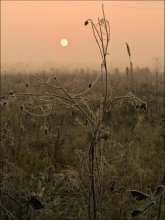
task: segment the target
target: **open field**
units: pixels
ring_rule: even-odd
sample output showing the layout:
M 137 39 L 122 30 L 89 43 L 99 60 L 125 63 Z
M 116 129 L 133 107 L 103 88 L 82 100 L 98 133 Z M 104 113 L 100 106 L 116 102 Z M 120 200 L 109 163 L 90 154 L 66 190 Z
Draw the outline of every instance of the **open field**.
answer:
M 8 212 L 3 209 L 4 219 L 12 219 L 27 220 L 33 219 L 37 220 L 70 219 L 88 219 L 89 197 L 88 192 L 89 188 L 88 151 L 93 135 L 92 124 L 82 113 L 68 102 L 64 104 L 53 95 L 63 96 L 62 90 L 51 87 L 59 84 L 53 81 L 55 76 L 72 97 L 76 94 L 88 89 L 97 76 L 98 72 L 86 72 L 83 68 L 75 70 L 71 75 L 54 69 L 49 72 L 39 72 L 31 77 L 22 73 L 14 74 L 6 73 L 1 76 L 1 147 L 3 153 L 3 169 L 1 169 L 3 177 L 2 200 Z M 132 98 L 120 99 L 112 104 L 103 117 L 100 133 L 97 143 L 102 148 L 100 159 L 98 176 L 101 192 L 96 188 L 96 194 L 100 195 L 98 215 L 100 220 L 124 220 L 133 219 L 130 213 L 135 209 L 143 210 L 151 202 L 156 202 L 135 218 L 141 220 L 164 220 L 164 213 L 163 204 L 162 196 L 160 192 L 156 198 L 152 197 L 157 186 L 164 185 L 164 77 L 163 73 L 156 74 L 147 68 L 136 68 L 134 72 L 134 81 L 133 94 L 144 102 L 137 104 Z M 85 95 L 77 96 L 77 102 L 91 118 L 98 117 L 100 105 L 102 101 L 103 81 L 101 75 L 96 84 Z M 130 95 L 128 74 L 117 71 L 108 74 L 108 87 L 111 100 L 120 97 Z M 148 197 L 141 201 L 132 197 L 130 190 L 136 190 L 144 193 Z M 145 108 L 141 107 L 145 102 Z

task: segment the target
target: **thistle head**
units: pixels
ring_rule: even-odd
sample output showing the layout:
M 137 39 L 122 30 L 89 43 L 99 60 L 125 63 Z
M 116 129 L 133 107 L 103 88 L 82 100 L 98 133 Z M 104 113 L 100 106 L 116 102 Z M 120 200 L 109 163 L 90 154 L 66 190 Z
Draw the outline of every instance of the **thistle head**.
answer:
M 89 22 L 88 21 L 87 19 L 84 24 L 86 26 L 87 26 Z

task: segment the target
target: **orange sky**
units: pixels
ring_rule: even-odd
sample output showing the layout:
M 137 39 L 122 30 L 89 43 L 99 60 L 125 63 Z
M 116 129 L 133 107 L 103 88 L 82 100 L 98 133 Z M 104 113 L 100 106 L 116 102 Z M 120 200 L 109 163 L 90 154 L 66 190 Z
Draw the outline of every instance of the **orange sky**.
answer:
M 106 16 L 111 25 L 111 38 L 109 50 L 108 62 L 110 66 L 126 67 L 128 60 L 125 45 L 126 40 L 131 48 L 133 61 L 135 65 L 144 66 L 153 64 L 155 56 L 159 58 L 162 66 L 164 61 L 164 1 L 75 1 L 1 1 L 1 62 L 14 62 L 20 61 L 25 62 L 29 61 L 36 62 L 42 62 L 51 61 L 60 63 L 65 65 L 70 64 L 74 65 L 74 63 L 79 62 L 86 65 L 92 64 L 96 66 L 100 64 L 100 58 L 96 44 L 94 40 L 90 26 L 84 26 L 84 22 L 88 17 L 97 22 L 97 18 L 102 16 L 101 5 L 104 2 Z M 61 48 L 59 42 L 62 37 L 69 39 L 69 46 L 65 48 Z

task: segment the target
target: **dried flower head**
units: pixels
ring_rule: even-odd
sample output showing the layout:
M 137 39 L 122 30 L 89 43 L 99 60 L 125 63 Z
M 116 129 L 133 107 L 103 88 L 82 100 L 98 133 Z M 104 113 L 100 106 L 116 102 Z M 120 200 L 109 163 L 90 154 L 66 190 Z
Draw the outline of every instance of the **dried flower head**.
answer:
M 44 132 L 46 136 L 48 134 L 49 130 L 47 126 L 45 126 Z
M 139 109 L 140 105 L 138 104 L 134 107 L 137 109 Z
M 113 192 L 115 188 L 115 181 L 112 181 L 112 183 L 110 187 L 110 192 Z
M 164 185 L 161 185 L 157 186 L 157 187 L 154 192 L 154 195 L 153 195 L 155 198 L 160 196 L 164 194 L 165 190 L 165 189 Z
M 12 95 L 16 92 L 13 91 L 9 91 L 8 94 L 10 95 Z
M 108 130 L 102 130 L 100 134 L 100 139 L 104 139 L 103 140 L 107 141 L 107 139 L 108 139 L 110 134 Z
M 140 109 L 145 111 L 146 113 L 147 111 L 147 103 L 146 102 L 142 102 L 141 106 L 140 104 Z
M 86 20 L 84 24 L 85 26 L 88 25 L 88 20 Z
M 22 106 L 21 104 L 20 109 L 23 110 L 24 108 L 23 104 Z

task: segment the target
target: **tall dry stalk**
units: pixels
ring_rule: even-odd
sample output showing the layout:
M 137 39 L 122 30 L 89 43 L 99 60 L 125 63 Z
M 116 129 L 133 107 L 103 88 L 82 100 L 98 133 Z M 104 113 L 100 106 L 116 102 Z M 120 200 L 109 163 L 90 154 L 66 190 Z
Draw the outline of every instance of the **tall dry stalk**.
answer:
M 134 85 L 135 87 L 134 80 L 133 65 L 133 63 L 131 57 L 131 53 L 129 44 L 126 42 L 126 47 L 129 59 L 129 61 L 130 67 L 128 68 L 129 67 L 126 68 L 128 79 L 129 77 L 129 89 L 130 91 L 134 91 L 135 90 Z
M 101 195 L 102 191 L 101 184 L 101 161 L 102 151 L 100 143 L 100 134 L 101 126 L 106 109 L 106 106 L 108 98 L 108 76 L 107 63 L 108 47 L 110 39 L 110 25 L 108 21 L 106 20 L 104 11 L 104 7 L 102 4 L 102 9 L 103 17 L 102 19 L 98 18 L 98 23 L 96 24 L 90 19 L 88 19 L 85 23 L 86 26 L 89 22 L 91 24 L 94 37 L 100 52 L 101 58 L 102 59 L 101 68 L 102 72 L 104 70 L 105 77 L 104 86 L 103 99 L 100 105 L 99 110 L 99 116 L 97 120 L 95 121 L 95 125 L 93 131 L 93 135 L 92 140 L 89 147 L 89 177 L 90 175 L 89 184 L 89 207 L 88 211 L 89 219 L 92 219 L 97 220 L 98 218 L 98 212 L 100 208 Z

